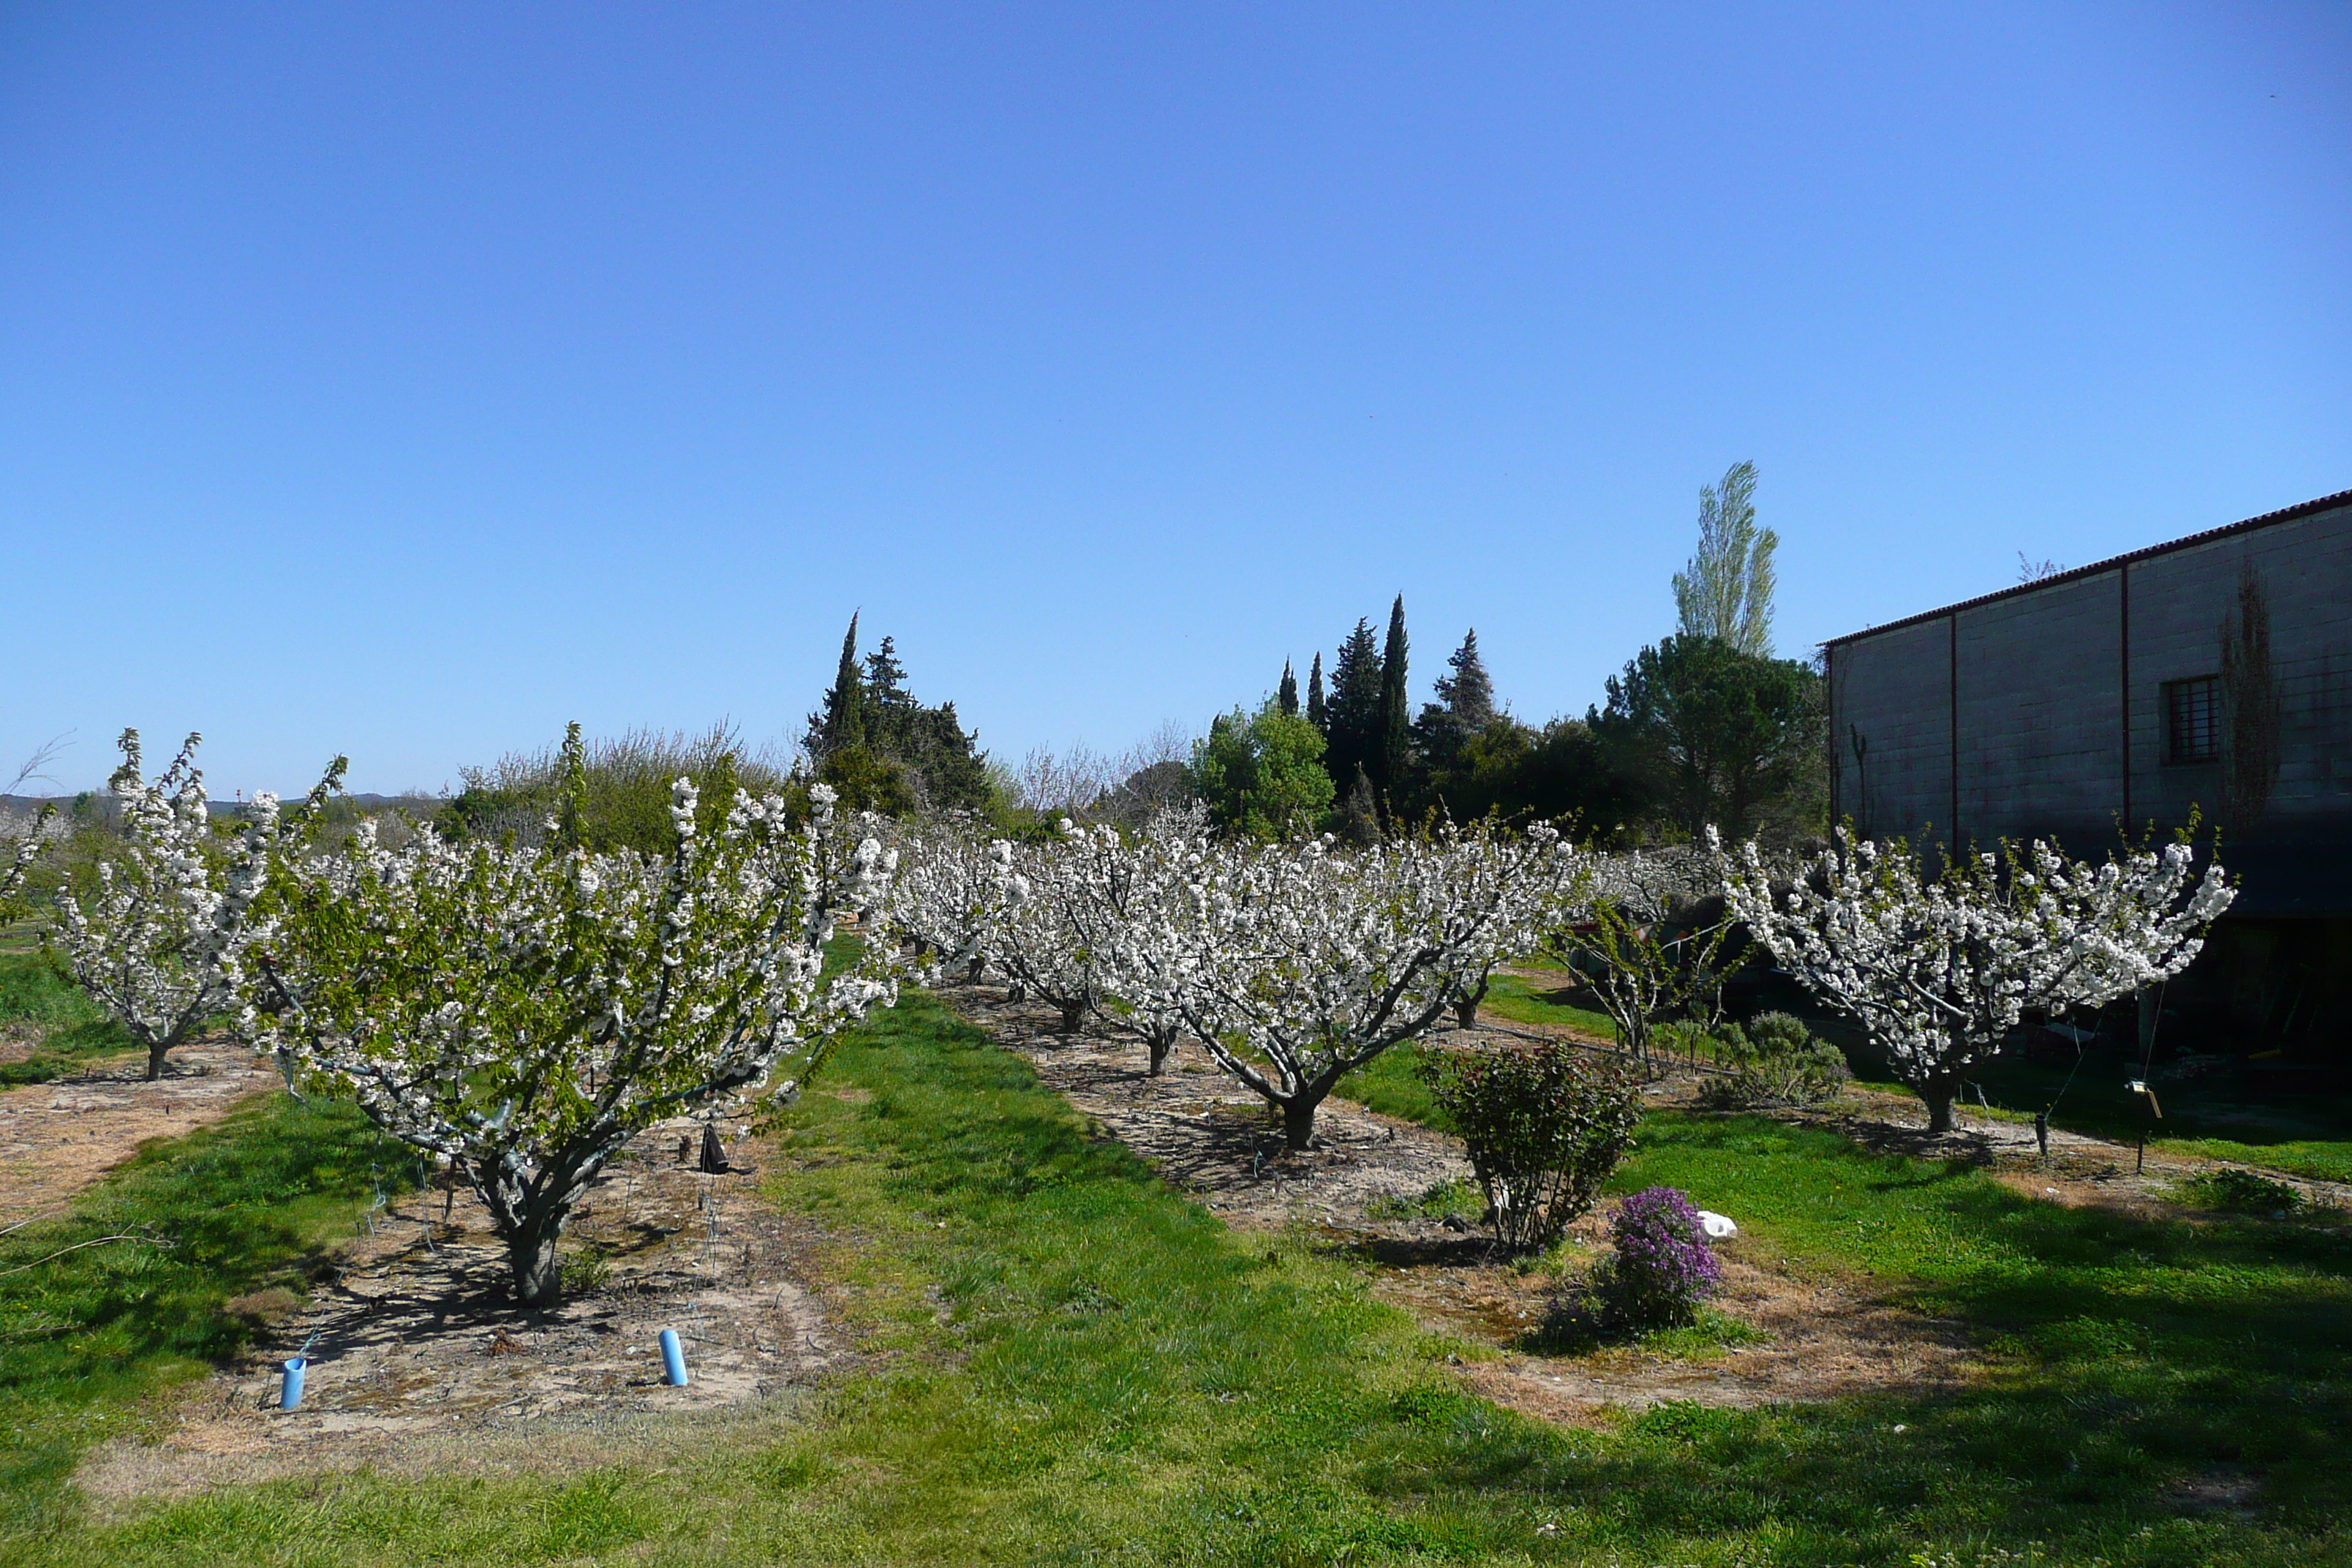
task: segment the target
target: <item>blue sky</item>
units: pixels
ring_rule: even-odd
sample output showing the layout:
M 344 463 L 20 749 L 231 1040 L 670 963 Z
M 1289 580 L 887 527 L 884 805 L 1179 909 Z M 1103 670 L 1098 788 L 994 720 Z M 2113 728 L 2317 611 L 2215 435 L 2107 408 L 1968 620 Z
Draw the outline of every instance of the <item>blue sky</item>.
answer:
M 0 752 L 72 731 L 58 786 L 100 782 L 116 729 L 204 730 L 215 790 L 298 787 L 342 751 L 362 790 L 428 786 L 579 718 L 594 731 L 733 720 L 755 739 L 789 739 L 828 677 L 848 613 L 895 637 L 919 694 L 952 699 L 992 751 L 1128 742 L 1171 717 L 1197 726 L 1406 595 L 1417 698 L 1468 625 L 1522 718 L 1582 711 L 1610 671 L 1667 629 L 1701 484 L 1748 458 L 1780 550 L 1782 651 L 2012 582 L 2019 551 L 2074 564 L 2352 485 L 2352 11 L 2246 3 L 2227 5 L 1716 6 L 284 6 L 0 5 L 0 522 L 10 586 Z

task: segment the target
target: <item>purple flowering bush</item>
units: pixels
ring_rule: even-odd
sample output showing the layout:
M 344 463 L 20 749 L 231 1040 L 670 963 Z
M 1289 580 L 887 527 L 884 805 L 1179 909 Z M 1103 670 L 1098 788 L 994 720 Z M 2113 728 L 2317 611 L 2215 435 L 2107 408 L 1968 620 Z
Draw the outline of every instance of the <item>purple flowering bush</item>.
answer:
M 1610 1319 L 1624 1327 L 1644 1329 L 1679 1326 L 1695 1321 L 1699 1304 L 1717 1289 L 1723 1270 L 1704 1232 L 1697 1212 L 1684 1192 L 1656 1185 L 1624 1198 L 1612 1223 L 1614 1254 L 1595 1271 L 1594 1289 Z

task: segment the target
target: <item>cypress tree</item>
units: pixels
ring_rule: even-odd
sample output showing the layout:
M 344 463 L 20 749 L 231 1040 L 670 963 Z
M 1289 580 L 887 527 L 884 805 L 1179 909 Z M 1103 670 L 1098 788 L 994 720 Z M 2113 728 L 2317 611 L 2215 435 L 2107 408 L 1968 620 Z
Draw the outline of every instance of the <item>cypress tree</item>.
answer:
M 824 695 L 822 710 L 810 717 L 805 748 L 820 760 L 839 751 L 866 743 L 865 707 L 866 700 L 856 651 L 859 614 L 854 613 L 846 632 L 834 685 Z
M 1338 651 L 1325 711 L 1328 745 L 1326 765 L 1335 781 L 1352 780 L 1360 766 L 1369 775 L 1377 765 L 1382 689 L 1382 665 L 1377 641 L 1367 619 L 1360 619 Z
M 1410 781 L 1411 741 L 1407 695 L 1407 640 L 1401 593 L 1393 603 L 1381 659 L 1377 723 L 1373 751 L 1375 780 L 1383 793 L 1383 810 L 1391 809 L 1394 797 L 1402 796 Z
M 1297 717 L 1299 712 L 1299 693 L 1292 664 L 1286 660 L 1281 679 L 1278 693 L 1278 707 L 1285 716 Z
M 1307 703 L 1306 715 L 1309 722 L 1328 738 L 1328 732 L 1327 708 L 1320 655 L 1318 650 L 1313 657 Z

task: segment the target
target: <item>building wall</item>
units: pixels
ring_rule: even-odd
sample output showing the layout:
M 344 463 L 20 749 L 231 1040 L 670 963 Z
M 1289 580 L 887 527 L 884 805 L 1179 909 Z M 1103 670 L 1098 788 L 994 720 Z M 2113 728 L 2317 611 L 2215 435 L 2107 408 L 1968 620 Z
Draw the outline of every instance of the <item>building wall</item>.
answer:
M 2251 561 L 2267 590 L 2284 711 L 2280 772 L 2256 839 L 2352 843 L 2352 505 L 2335 506 L 2175 549 L 2086 570 L 2039 586 L 1834 643 L 1829 649 L 1837 809 L 1874 835 L 1906 833 L 1946 841 L 1956 814 L 1962 840 L 2057 833 L 2083 854 L 2113 843 L 2117 822 L 2173 827 L 2197 805 L 2211 818 L 2221 807 L 2221 768 L 2215 763 L 2178 765 L 2166 760 L 2165 681 L 2219 674 L 2222 622 L 2235 605 L 2240 572 Z M 1868 748 L 1858 763 L 1852 743 L 1858 730 Z M 2352 913 L 2352 886 L 2337 898 Z

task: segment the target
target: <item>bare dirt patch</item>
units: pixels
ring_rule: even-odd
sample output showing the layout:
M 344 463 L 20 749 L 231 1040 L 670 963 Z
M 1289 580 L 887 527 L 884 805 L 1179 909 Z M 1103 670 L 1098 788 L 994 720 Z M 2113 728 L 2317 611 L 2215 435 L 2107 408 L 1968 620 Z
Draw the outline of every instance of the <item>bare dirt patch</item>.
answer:
M 1238 1229 L 1267 1229 L 1298 1224 L 1358 1225 L 1370 1204 L 1414 1198 L 1444 1180 L 1469 1178 L 1472 1171 L 1457 1140 L 1340 1100 L 1328 1100 L 1317 1119 L 1314 1149 L 1286 1152 L 1282 1131 L 1258 1097 L 1195 1054 L 1180 1049 L 1159 1079 L 1146 1075 L 1147 1055 L 1139 1043 L 1087 1029 L 1064 1034 L 1053 1007 L 1009 1001 L 1001 988 L 971 984 L 944 994 L 945 1000 L 1034 1066 L 1042 1080 L 1153 1166 L 1162 1177 Z
M 224 1042 L 184 1046 L 173 1053 L 160 1080 L 144 1080 L 144 1053 L 124 1056 L 52 1081 L 0 1093 L 0 1225 L 51 1212 L 109 1173 L 150 1140 L 182 1136 L 225 1116 L 245 1099 L 280 1082 L 276 1072 L 247 1051 Z
M 1440 1183 L 1473 1174 L 1458 1139 L 1333 1099 L 1318 1115 L 1315 1149 L 1286 1152 L 1280 1128 L 1249 1090 L 1181 1050 L 1160 1079 L 1148 1078 L 1140 1045 L 1090 1031 L 1063 1034 L 1053 1008 L 1011 1002 L 994 986 L 962 986 L 946 994 L 952 1005 L 1034 1064 L 1045 1084 L 1236 1229 L 1304 1228 L 1371 1268 L 1374 1291 L 1431 1326 L 1500 1353 L 1460 1358 L 1459 1375 L 1484 1396 L 1548 1420 L 1589 1426 L 1670 1399 L 1727 1406 L 1827 1399 L 1864 1389 L 1943 1385 L 1969 1376 L 1969 1343 L 1958 1327 L 1908 1312 L 1855 1286 L 1789 1274 L 1744 1237 L 1723 1244 L 1727 1282 L 1717 1308 L 1764 1333 L 1764 1342 L 1690 1357 L 1622 1347 L 1574 1356 L 1538 1353 L 1527 1347 L 1562 1280 L 1549 1270 L 1524 1271 L 1494 1254 L 1470 1214 L 1401 1214 Z M 1605 1248 L 1606 1216 L 1596 1213 L 1571 1227 L 1569 1271 L 1577 1272 Z M 1498 1026 L 1448 1034 L 1448 1045 L 1504 1038 L 1513 1031 Z M 1661 1102 L 1690 1098 L 1696 1085 L 1669 1079 L 1654 1087 Z
M 269 1330 L 252 1353 L 180 1392 L 160 1419 L 161 1441 L 111 1443 L 91 1451 L 76 1479 L 93 1498 L 116 1500 L 368 1465 L 399 1472 L 576 1467 L 648 1424 L 724 1412 L 753 1416 L 858 1358 L 826 1310 L 814 1256 L 825 1239 L 779 1210 L 747 1173 L 708 1175 L 676 1162 L 680 1138 L 699 1152 L 698 1122 L 651 1129 L 600 1181 L 567 1231 L 566 1256 L 583 1260 L 560 1306 L 524 1311 L 507 1300 L 505 1252 L 471 1193 L 433 1189 L 394 1201 L 372 1216 L 304 1308 L 287 1292 L 260 1291 L 229 1305 Z M 299 1410 L 278 1410 L 281 1361 L 308 1346 L 309 1365 Z M 683 1388 L 666 1384 L 656 1340 L 667 1327 L 684 1342 L 690 1380 Z M 730 1152 L 730 1162 L 770 1152 L 747 1143 Z

